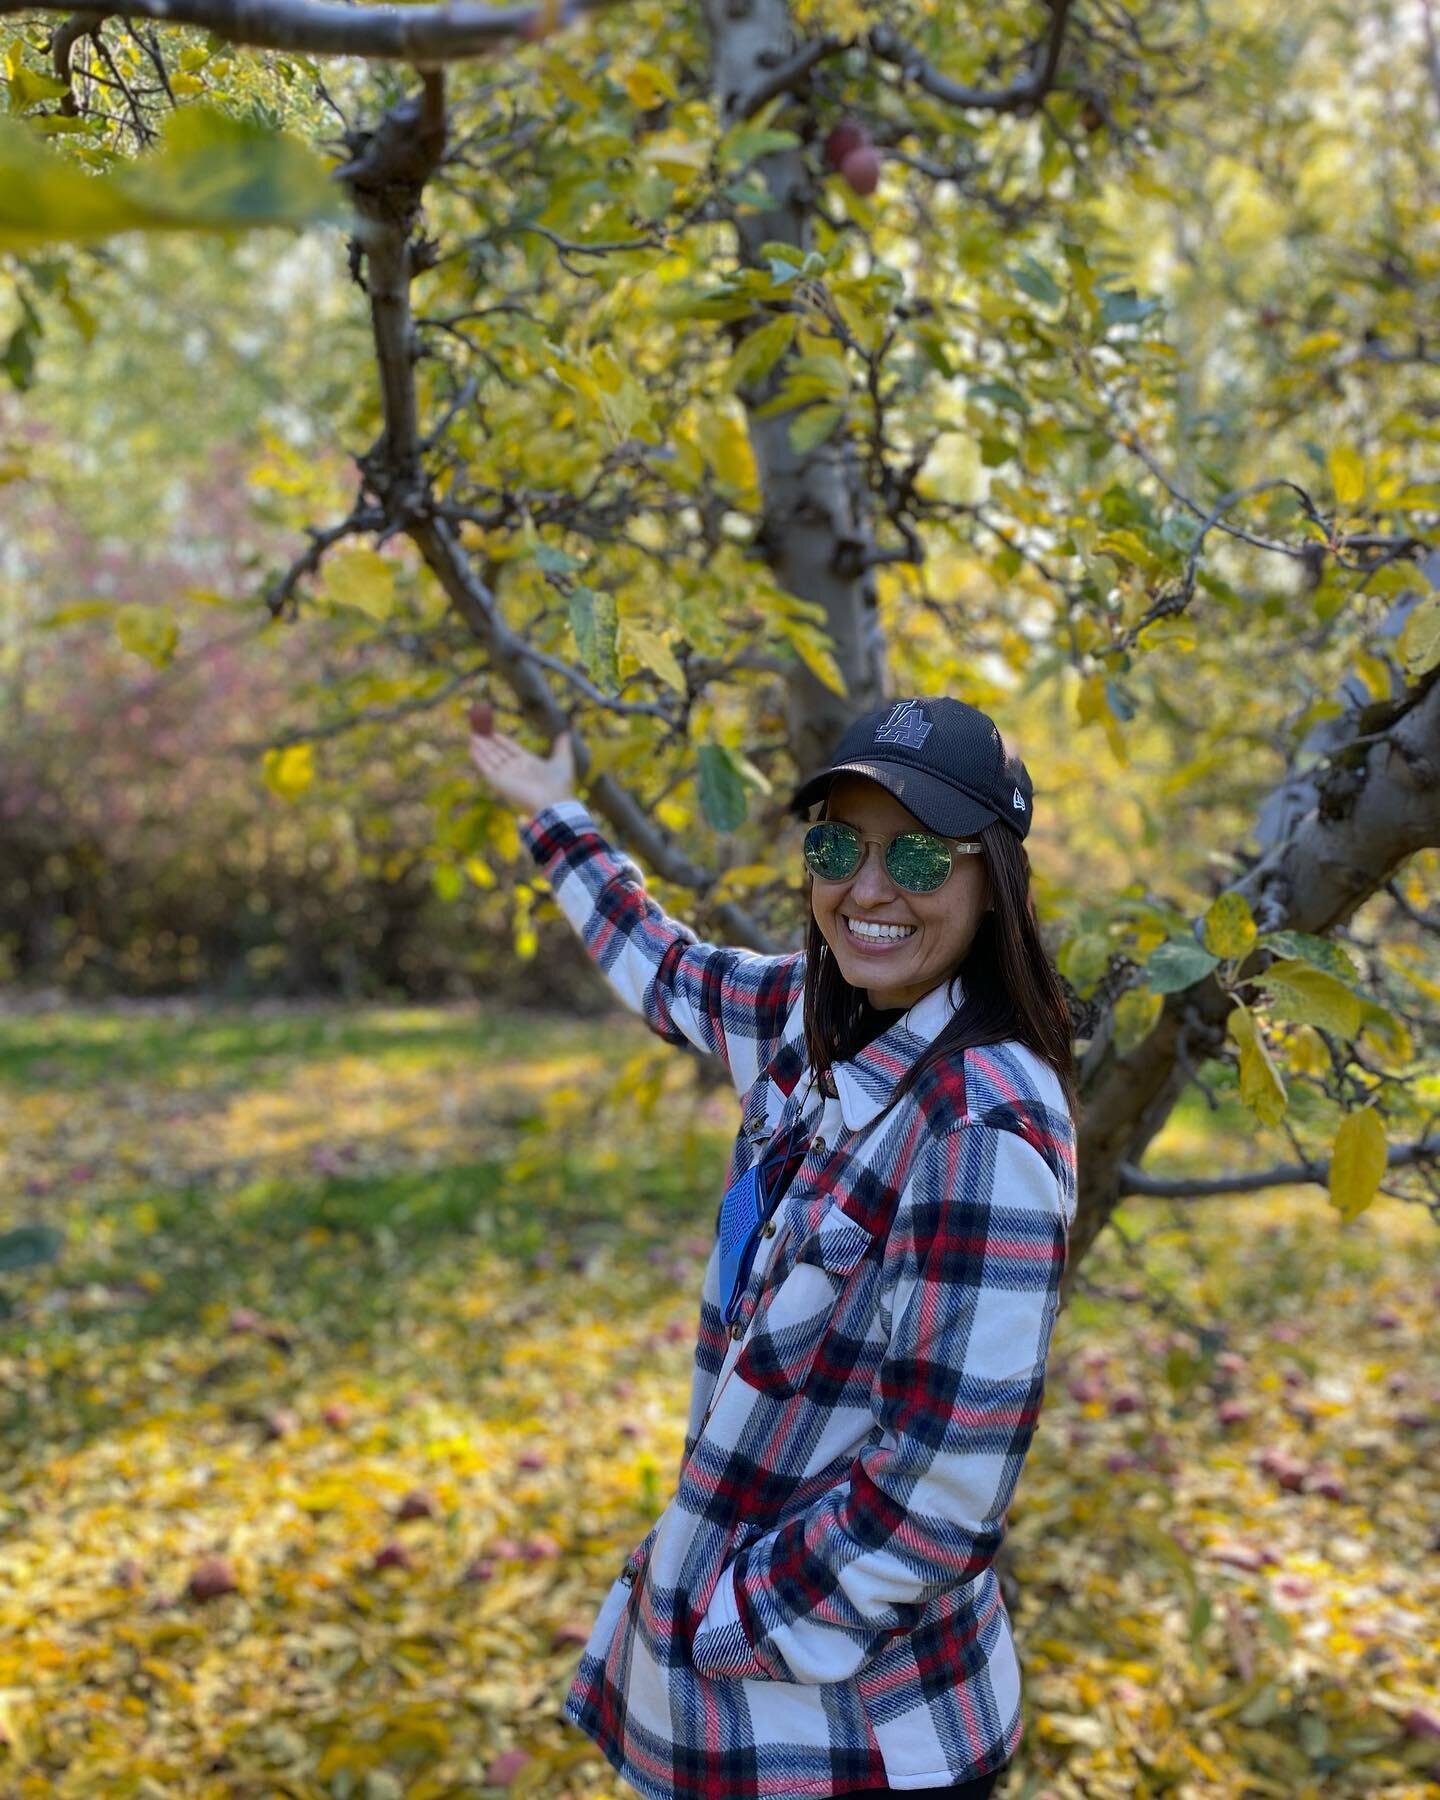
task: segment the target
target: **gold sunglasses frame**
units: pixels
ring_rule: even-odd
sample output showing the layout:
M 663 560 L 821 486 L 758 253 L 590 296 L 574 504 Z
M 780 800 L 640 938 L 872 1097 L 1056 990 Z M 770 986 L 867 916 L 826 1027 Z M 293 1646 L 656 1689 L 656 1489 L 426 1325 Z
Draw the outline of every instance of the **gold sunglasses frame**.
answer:
M 957 855 L 984 854 L 984 843 L 956 838 L 933 832 L 911 828 L 895 832 L 887 839 L 863 835 L 849 821 L 833 819 L 819 819 L 804 823 L 801 840 L 801 860 L 812 879 L 837 884 L 853 880 L 863 868 L 866 848 L 870 843 L 882 844 L 882 863 L 891 879 L 902 892 L 929 894 L 939 892 L 955 872 Z M 950 867 L 943 880 L 932 889 L 908 889 L 898 882 L 889 869 L 887 858 L 889 848 L 900 836 L 926 835 L 944 844 L 950 854 Z M 821 824 L 838 824 L 855 833 L 860 843 L 860 860 L 849 874 L 843 877 L 829 877 L 818 874 L 804 857 L 804 839 L 815 826 Z

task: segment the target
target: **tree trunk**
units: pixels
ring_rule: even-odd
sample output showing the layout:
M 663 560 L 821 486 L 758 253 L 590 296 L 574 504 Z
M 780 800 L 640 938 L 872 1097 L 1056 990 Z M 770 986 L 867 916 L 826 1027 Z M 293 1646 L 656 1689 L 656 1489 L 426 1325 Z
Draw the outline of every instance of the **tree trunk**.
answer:
M 757 410 L 783 384 L 786 358 L 763 383 L 742 392 L 762 496 L 761 548 L 777 580 L 792 594 L 821 606 L 848 692 L 844 697 L 827 688 L 801 663 L 788 690 L 788 736 L 801 776 L 827 762 L 840 734 L 857 715 L 880 706 L 889 693 L 870 552 L 873 543 L 864 488 L 848 438 L 841 432 L 814 449 L 798 454 L 788 440 L 792 413 L 760 417 Z M 705 13 L 712 43 L 714 92 L 721 121 L 726 126 L 745 114 L 746 98 L 798 45 L 785 0 L 706 0 Z M 801 151 L 771 152 L 755 165 L 775 200 L 771 210 L 742 213 L 737 222 L 740 251 L 747 264 L 765 266 L 759 249 L 767 242 L 783 242 L 807 251 L 811 246 L 812 182 Z

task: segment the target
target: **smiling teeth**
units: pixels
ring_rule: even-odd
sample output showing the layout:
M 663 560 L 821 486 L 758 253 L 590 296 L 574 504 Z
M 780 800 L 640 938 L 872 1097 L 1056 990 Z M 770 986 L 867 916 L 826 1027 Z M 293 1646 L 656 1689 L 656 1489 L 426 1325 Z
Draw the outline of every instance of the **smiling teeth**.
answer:
M 889 925 L 863 924 L 851 918 L 847 918 L 847 927 L 856 936 L 874 939 L 901 939 L 913 934 L 915 928 Z

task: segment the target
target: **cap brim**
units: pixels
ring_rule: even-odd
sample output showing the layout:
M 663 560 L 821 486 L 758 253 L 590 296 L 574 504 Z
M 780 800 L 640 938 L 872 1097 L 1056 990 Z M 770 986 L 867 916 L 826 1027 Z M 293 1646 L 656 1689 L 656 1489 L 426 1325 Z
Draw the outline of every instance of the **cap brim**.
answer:
M 791 810 L 801 814 L 824 797 L 833 779 L 841 773 L 854 773 L 874 780 L 910 811 L 925 827 L 943 836 L 960 837 L 971 835 L 997 820 L 997 812 L 940 778 L 907 765 L 874 760 L 839 763 L 810 776 L 793 794 L 789 803 Z

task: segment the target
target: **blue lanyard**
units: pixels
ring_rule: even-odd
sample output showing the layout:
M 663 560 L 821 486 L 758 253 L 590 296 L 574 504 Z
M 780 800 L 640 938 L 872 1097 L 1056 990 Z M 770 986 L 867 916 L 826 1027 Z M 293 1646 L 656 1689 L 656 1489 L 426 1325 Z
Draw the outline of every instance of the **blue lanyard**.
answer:
M 733 1323 L 748 1284 L 760 1236 L 781 1196 L 778 1182 L 772 1195 L 765 1177 L 777 1146 L 773 1144 L 724 1192 L 716 1225 L 719 1245 L 719 1281 L 722 1313 L 726 1323 Z M 793 1136 L 802 1119 L 799 1113 L 783 1135 L 780 1170 L 793 1152 Z

